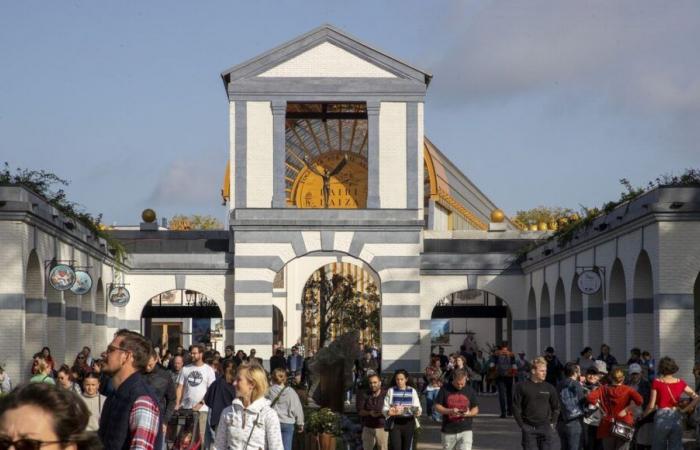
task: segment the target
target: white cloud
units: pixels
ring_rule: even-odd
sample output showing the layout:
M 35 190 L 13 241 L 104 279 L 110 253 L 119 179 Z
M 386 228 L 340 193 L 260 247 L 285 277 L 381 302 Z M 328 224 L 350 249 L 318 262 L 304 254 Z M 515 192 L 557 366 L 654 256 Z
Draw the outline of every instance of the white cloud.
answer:
M 222 158 L 216 158 L 208 159 L 204 157 L 199 160 L 181 159 L 173 161 L 163 170 L 158 179 L 149 200 L 156 205 L 166 205 L 170 207 L 205 207 L 220 204 L 220 191 L 224 173 L 224 169 L 226 161 Z

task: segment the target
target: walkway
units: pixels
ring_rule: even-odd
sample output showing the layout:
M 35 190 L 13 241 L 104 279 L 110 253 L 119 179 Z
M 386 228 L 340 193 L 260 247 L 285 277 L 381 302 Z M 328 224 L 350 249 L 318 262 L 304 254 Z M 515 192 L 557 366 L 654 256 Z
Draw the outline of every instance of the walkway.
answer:
M 503 419 L 499 418 L 500 413 L 497 396 L 479 396 L 480 414 L 474 420 L 474 450 L 487 450 L 520 449 L 520 432 L 513 418 Z M 440 441 L 440 425 L 425 417 L 421 417 L 422 431 L 418 446 L 418 450 L 436 450 L 441 448 Z

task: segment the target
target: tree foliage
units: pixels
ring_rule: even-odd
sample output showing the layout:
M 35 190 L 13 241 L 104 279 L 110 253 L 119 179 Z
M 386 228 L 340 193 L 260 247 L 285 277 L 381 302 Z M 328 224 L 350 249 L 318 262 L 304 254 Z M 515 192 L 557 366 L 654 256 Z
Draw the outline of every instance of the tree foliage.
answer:
M 305 305 L 304 317 L 307 327 L 318 330 L 319 348 L 321 348 L 335 336 L 339 336 L 353 330 L 360 330 L 366 339 L 373 343 L 377 342 L 380 318 L 379 306 L 380 302 L 377 286 L 373 283 L 368 283 L 364 290 L 359 289 L 354 276 L 333 273 L 329 278 L 326 267 L 319 269 L 319 277 L 312 276 L 305 285 Z
M 176 231 L 201 230 L 218 230 L 223 229 L 223 226 L 219 220 L 212 216 L 208 215 L 191 215 L 189 216 L 180 214 L 173 216 L 169 223 L 169 229 Z
M 521 210 L 516 213 L 514 220 L 523 224 L 523 225 L 534 224 L 538 224 L 541 222 L 550 223 L 569 216 L 574 212 L 568 208 L 557 207 L 539 206 L 528 210 Z

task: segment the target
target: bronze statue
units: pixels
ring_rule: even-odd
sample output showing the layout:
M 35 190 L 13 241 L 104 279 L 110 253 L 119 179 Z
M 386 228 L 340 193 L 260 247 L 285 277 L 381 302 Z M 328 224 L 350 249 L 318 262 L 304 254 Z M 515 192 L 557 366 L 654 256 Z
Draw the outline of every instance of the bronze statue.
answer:
M 321 177 L 323 181 L 322 191 L 323 199 L 324 204 L 323 205 L 324 209 L 329 207 L 330 188 L 330 179 L 341 171 L 347 163 L 348 161 L 347 155 L 343 155 L 342 159 L 335 168 L 329 171 L 323 168 L 323 174 L 315 168 L 313 164 L 310 164 L 305 155 L 303 159 L 306 166 L 310 171 L 317 175 Z

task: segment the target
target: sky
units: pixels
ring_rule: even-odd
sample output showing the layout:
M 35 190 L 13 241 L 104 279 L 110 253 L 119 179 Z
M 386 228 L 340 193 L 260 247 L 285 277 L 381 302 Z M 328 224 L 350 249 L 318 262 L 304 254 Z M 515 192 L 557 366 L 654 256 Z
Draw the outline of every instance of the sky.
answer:
M 619 196 L 622 177 L 639 186 L 661 175 L 700 165 L 700 1 L 613 1 L 430 1 L 408 0 L 339 2 L 334 0 L 226 1 L 40 1 L 0 2 L 0 159 L 15 167 L 49 170 L 71 181 L 67 196 L 93 214 L 103 213 L 105 224 L 137 224 L 142 210 L 151 206 L 161 218 L 181 214 L 209 214 L 226 221 L 219 193 L 228 151 L 228 104 L 220 72 L 327 22 L 373 46 L 433 74 L 425 105 L 425 134 L 489 197 L 508 214 L 542 205 L 574 208 L 598 206 Z

